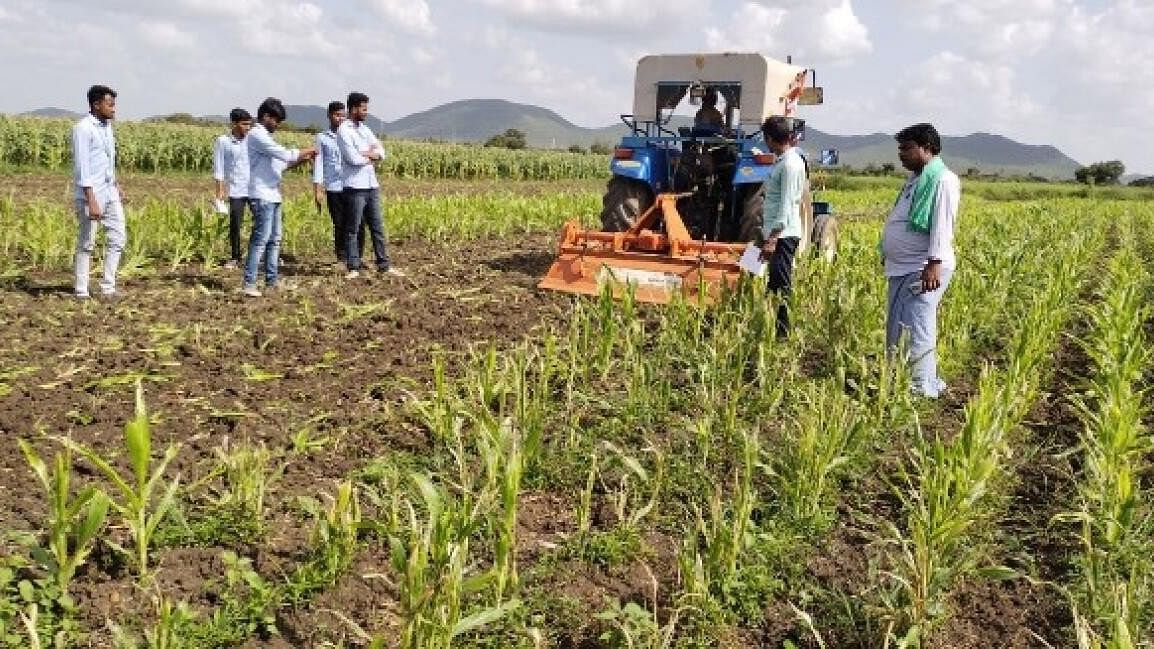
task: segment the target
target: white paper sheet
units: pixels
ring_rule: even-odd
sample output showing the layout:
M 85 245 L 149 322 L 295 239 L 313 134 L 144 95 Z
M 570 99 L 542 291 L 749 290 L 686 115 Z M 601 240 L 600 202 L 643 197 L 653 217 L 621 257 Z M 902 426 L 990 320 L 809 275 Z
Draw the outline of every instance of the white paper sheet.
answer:
M 762 249 L 751 242 L 747 246 L 742 255 L 739 261 L 739 265 L 742 271 L 758 276 L 764 276 L 766 269 L 766 264 L 761 258 Z
M 224 201 L 220 199 L 214 199 L 213 203 L 214 205 L 214 209 L 217 214 L 226 215 L 229 213 L 228 204 Z

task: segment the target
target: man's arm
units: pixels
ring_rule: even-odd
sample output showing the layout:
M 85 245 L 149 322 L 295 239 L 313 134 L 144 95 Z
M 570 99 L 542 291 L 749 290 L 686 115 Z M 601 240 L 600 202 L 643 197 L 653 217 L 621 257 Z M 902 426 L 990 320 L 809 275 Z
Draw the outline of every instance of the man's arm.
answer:
M 213 158 L 213 177 L 215 181 L 216 189 L 216 197 L 222 201 L 225 197 L 226 190 L 225 187 L 224 156 L 224 146 L 222 141 L 218 138 L 214 143 Z
M 96 199 L 94 189 L 97 180 L 94 176 L 94 170 L 91 163 L 90 150 L 92 146 L 91 134 L 83 126 L 79 125 L 73 129 L 73 138 L 72 142 L 73 156 L 77 164 L 77 183 L 83 190 L 88 213 L 91 219 L 96 220 L 102 218 L 102 207 Z
M 943 175 L 938 185 L 931 225 L 928 258 L 941 260 L 943 254 L 951 247 L 960 200 L 960 180 L 953 174 Z
M 353 137 L 352 129 L 342 126 L 338 131 L 338 143 L 342 158 L 342 164 L 356 167 L 360 167 L 370 163 L 370 159 L 366 157 L 362 151 L 358 150 Z
M 293 149 L 288 149 L 273 140 L 266 131 L 255 129 L 250 132 L 246 138 L 252 138 L 252 146 L 259 152 L 286 163 L 292 163 L 300 158 L 300 151 Z

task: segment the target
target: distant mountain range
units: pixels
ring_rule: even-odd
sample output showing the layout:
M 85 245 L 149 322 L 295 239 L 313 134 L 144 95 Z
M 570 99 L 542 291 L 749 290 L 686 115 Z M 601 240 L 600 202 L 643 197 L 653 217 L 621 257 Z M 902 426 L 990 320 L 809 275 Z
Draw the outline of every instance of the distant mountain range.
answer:
M 623 124 L 592 128 L 576 126 L 554 111 L 540 107 L 497 99 L 472 99 L 448 103 L 389 122 L 370 116 L 367 122 L 375 131 L 397 139 L 481 142 L 508 129 L 517 129 L 525 133 L 530 146 L 540 148 L 566 148 L 572 145 L 613 144 L 628 132 Z M 945 137 L 943 142 L 944 158 L 958 173 L 973 168 L 985 173 L 1026 174 L 1069 180 L 1080 164 L 1053 146 L 1023 144 L 999 135 L 984 133 L 963 136 Z M 891 134 L 879 133 L 867 135 L 834 135 L 809 127 L 804 145 L 807 150 L 838 149 L 842 164 L 860 168 L 872 164 L 897 163 L 896 147 Z M 324 128 L 327 124 L 326 107 L 310 105 L 287 105 L 288 121 L 294 125 Z M 44 108 L 26 114 L 50 117 L 79 117 L 78 113 L 55 108 Z M 202 118 L 225 123 L 226 117 L 213 114 Z

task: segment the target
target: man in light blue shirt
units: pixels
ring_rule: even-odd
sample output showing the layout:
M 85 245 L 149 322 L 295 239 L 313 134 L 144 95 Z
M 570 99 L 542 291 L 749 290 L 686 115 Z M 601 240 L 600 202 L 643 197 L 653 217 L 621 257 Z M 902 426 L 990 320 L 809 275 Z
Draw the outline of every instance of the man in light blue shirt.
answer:
M 238 267 L 241 261 L 241 228 L 245 206 L 248 204 L 248 195 L 250 175 L 247 144 L 244 140 L 252 126 L 252 117 L 244 108 L 235 108 L 230 112 L 231 132 L 218 137 L 214 144 L 213 161 L 213 177 L 216 183 L 216 199 L 221 202 L 228 200 L 230 257 L 224 268 L 233 269 Z
M 361 260 L 360 249 L 357 243 L 357 234 L 366 222 L 371 235 L 377 269 L 383 273 L 396 276 L 405 276 L 400 270 L 392 267 L 387 252 L 384 230 L 379 185 L 373 164 L 384 157 L 385 153 L 377 137 L 364 121 L 368 115 L 369 98 L 361 92 L 351 92 L 347 99 L 349 118 L 338 128 L 338 138 L 342 159 L 342 179 L 347 206 L 350 211 L 347 223 L 346 246 L 347 279 L 354 279 L 360 276 Z
M 790 328 L 788 302 L 792 292 L 792 272 L 794 259 L 802 234 L 801 206 L 806 182 L 806 164 L 796 150 L 797 136 L 797 123 L 792 117 L 772 116 L 765 121 L 762 130 L 767 144 L 777 157 L 769 177 L 766 181 L 762 231 L 763 255 L 769 262 L 767 287 L 783 298 L 777 312 L 776 333 L 779 338 L 787 336 Z
M 74 291 L 77 298 L 88 298 L 91 255 L 94 249 L 97 223 L 103 227 L 106 238 L 102 280 L 100 285 L 102 296 L 115 297 L 117 273 L 120 259 L 127 242 L 123 205 L 124 198 L 116 177 L 115 168 L 116 149 L 111 121 L 115 118 L 117 93 L 107 86 L 94 85 L 88 91 L 89 114 L 79 120 L 72 130 L 73 173 L 75 188 L 75 203 L 79 229 L 74 265 Z
M 312 147 L 299 150 L 285 148 L 273 140 L 272 134 L 287 117 L 281 100 L 270 97 L 261 104 L 257 112 L 257 123 L 246 137 L 250 168 L 249 194 L 253 213 L 253 224 L 245 266 L 242 292 L 249 297 L 260 297 L 263 293 L 256 287 L 256 278 L 261 260 L 265 257 L 265 282 L 267 288 L 277 289 L 279 256 L 279 246 L 283 232 L 282 196 L 280 189 L 282 173 L 287 167 L 315 158 L 316 152 Z
M 322 203 L 326 204 L 333 226 L 333 237 L 334 253 L 341 267 L 346 266 L 346 240 L 349 212 L 345 200 L 342 173 L 342 160 L 338 138 L 339 127 L 346 119 L 345 103 L 333 100 L 327 107 L 327 115 L 329 122 L 329 128 L 318 133 L 315 140 L 318 158 L 313 167 L 313 178 L 315 202 L 319 216 Z M 358 249 L 363 256 L 365 233 L 363 226 L 358 233 Z

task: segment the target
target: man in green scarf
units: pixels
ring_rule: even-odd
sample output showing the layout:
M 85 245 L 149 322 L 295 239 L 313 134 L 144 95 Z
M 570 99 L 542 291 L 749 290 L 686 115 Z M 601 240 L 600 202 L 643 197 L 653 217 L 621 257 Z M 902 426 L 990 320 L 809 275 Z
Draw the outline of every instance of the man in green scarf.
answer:
M 888 282 L 887 313 L 887 349 L 892 358 L 905 338 L 904 357 L 911 365 L 914 391 L 924 396 L 936 399 L 947 386 L 937 374 L 936 348 L 938 307 L 956 267 L 953 239 L 961 192 L 959 177 L 947 168 L 941 158 L 941 138 L 932 124 L 915 124 L 896 134 L 899 159 L 911 174 L 898 196 L 884 226 L 882 242 L 883 261 Z

